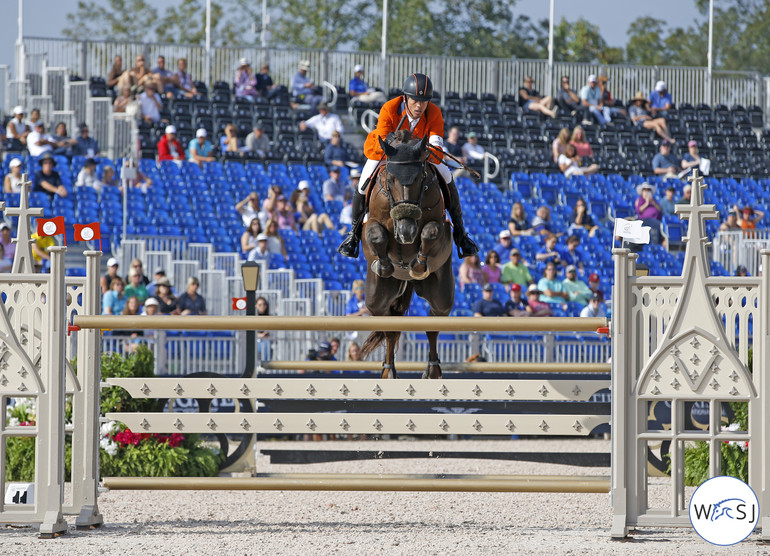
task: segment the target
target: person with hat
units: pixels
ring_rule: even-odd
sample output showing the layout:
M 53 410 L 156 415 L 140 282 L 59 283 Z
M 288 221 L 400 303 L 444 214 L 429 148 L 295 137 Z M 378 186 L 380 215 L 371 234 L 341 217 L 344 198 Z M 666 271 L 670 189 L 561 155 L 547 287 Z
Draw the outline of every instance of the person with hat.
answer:
M 354 66 L 354 76 L 349 83 L 349 93 L 351 100 L 363 103 L 372 103 L 380 105 L 387 101 L 385 94 L 381 91 L 370 87 L 363 78 L 364 68 L 360 63 Z
M 236 98 L 243 98 L 253 103 L 259 94 L 257 90 L 257 80 L 251 69 L 249 61 L 245 58 L 240 58 L 239 65 L 234 80 L 234 89 Z
M 347 150 L 343 144 L 340 132 L 335 130 L 332 134 L 330 141 L 325 147 L 324 160 L 327 166 L 336 166 L 341 167 L 346 166 L 350 159 Z
M 498 242 L 492 249 L 498 254 L 500 261 L 504 260 L 508 260 L 509 255 L 513 246 L 512 235 L 509 230 L 504 229 L 499 232 L 498 237 Z
M 177 303 L 177 298 L 174 294 L 171 284 L 167 277 L 164 276 L 157 279 L 155 291 L 153 296 L 159 303 L 159 312 L 164 315 L 176 315 L 180 313 Z
M 659 146 L 659 152 L 654 157 L 652 161 L 652 168 L 655 175 L 662 175 L 668 177 L 676 177 L 681 167 L 681 163 L 677 156 L 671 152 L 671 143 L 664 139 Z
M 315 112 L 319 104 L 323 99 L 320 87 L 306 75 L 310 68 L 310 64 L 309 60 L 301 60 L 298 65 L 298 72 L 293 75 L 291 82 L 291 94 L 297 103 L 304 103 L 310 105 L 311 111 Z
M 93 189 L 97 192 L 101 192 L 103 185 L 96 175 L 96 161 L 92 158 L 87 158 L 77 177 L 75 184 L 75 187 L 89 187 Z
M 603 298 L 598 294 L 592 294 L 586 306 L 580 311 L 580 317 L 606 318 L 606 310 L 603 303 Z
M 608 106 L 605 106 L 601 89 L 598 86 L 597 76 L 594 74 L 589 75 L 587 84 L 581 88 L 579 95 L 583 106 L 592 114 L 600 126 L 604 126 L 611 121 L 611 112 Z
M 335 201 L 344 202 L 344 198 L 346 189 L 346 184 L 341 178 L 341 171 L 339 166 L 331 166 L 328 170 L 330 177 L 322 183 L 322 193 L 324 201 Z
M 85 156 L 91 158 L 99 157 L 100 151 L 97 140 L 89 136 L 89 129 L 86 123 L 82 122 L 79 126 L 79 134 L 77 138 L 77 144 L 73 146 L 72 154 L 76 156 Z
M 20 158 L 12 158 L 9 164 L 9 173 L 5 175 L 3 189 L 4 193 L 21 193 L 22 173 L 22 162 Z
M 698 142 L 695 140 L 690 140 L 687 145 L 688 147 L 688 151 L 684 156 L 681 162 L 682 169 L 686 170 L 693 168 L 699 168 L 703 175 L 708 175 L 710 170 L 711 163 L 709 159 L 701 157 L 698 150 Z
M 309 180 L 302 180 L 298 183 L 298 187 L 293 191 L 289 200 L 289 204 L 295 208 L 295 220 L 300 227 L 304 230 L 311 230 L 320 235 L 324 229 L 332 230 L 335 226 L 331 219 L 327 213 L 316 213 L 315 209 L 309 199 L 310 185 Z
M 673 108 L 672 96 L 668 90 L 665 82 L 661 80 L 656 83 L 654 90 L 649 95 L 650 109 L 653 117 L 665 117 L 668 113 L 669 110 Z
M 518 102 L 523 112 L 538 112 L 546 115 L 555 119 L 558 109 L 558 105 L 554 106 L 553 98 L 550 96 L 541 97 L 538 91 L 533 87 L 534 81 L 530 75 L 525 77 L 523 86 L 520 87 L 518 92 L 519 94 Z
M 55 196 L 66 197 L 69 193 L 62 183 L 59 173 L 54 170 L 56 163 L 50 153 L 45 153 L 40 159 L 40 163 L 41 169 L 36 172 L 32 190 L 46 193 L 52 201 Z
M 353 191 L 357 190 L 360 180 L 361 172 L 358 168 L 351 168 L 348 174 L 348 188 L 346 192 L 346 200 L 347 202 L 348 193 L 352 194 L 352 190 Z
M 665 195 L 663 199 L 659 202 L 661 209 L 663 215 L 670 215 L 675 214 L 675 204 L 674 199 L 675 187 L 673 182 L 669 182 L 665 190 Z
M 502 303 L 494 297 L 494 289 L 492 284 L 485 284 L 482 288 L 482 298 L 475 302 L 472 309 L 475 317 L 491 317 L 506 316 L 506 312 Z
M 516 248 L 512 248 L 509 253 L 509 262 L 503 265 L 502 270 L 502 276 L 501 280 L 503 284 L 510 285 L 515 283 L 525 287 L 534 283 L 529 269 L 522 259 L 521 252 Z
M 58 146 L 56 142 L 51 136 L 45 133 L 45 128 L 43 120 L 38 120 L 35 124 L 35 129 L 27 136 L 27 146 L 30 156 L 34 157 L 38 157 L 46 153 L 51 153 L 54 148 Z
M 184 150 L 180 142 L 176 137 L 176 127 L 172 125 L 167 125 L 165 129 L 165 133 L 158 143 L 157 147 L 158 153 L 158 158 L 159 162 L 170 160 L 176 162 L 180 167 L 184 159 Z
M 319 113 L 304 121 L 300 122 L 299 127 L 300 131 L 304 131 L 309 128 L 315 130 L 319 139 L 324 145 L 331 141 L 332 136 L 335 131 L 341 134 L 344 132 L 342 121 L 338 115 L 330 111 L 328 106 L 325 102 L 321 102 L 316 105 Z
M 163 103 L 161 97 L 157 92 L 155 83 L 151 82 L 146 85 L 143 92 L 139 95 L 139 99 L 142 117 L 143 120 L 148 123 L 156 123 L 161 121 L 161 112 L 163 109 Z
M 632 122 L 636 126 L 640 126 L 653 131 L 663 139 L 673 143 L 674 141 L 670 136 L 668 127 L 665 118 L 659 117 L 652 117 L 647 109 L 647 100 L 641 91 L 637 91 L 635 95 L 631 100 L 631 104 L 628 110 L 628 114 Z
M 6 127 L 6 135 L 8 139 L 16 139 L 23 145 L 27 145 L 27 137 L 32 131 L 24 121 L 24 108 L 19 105 L 14 107 L 13 112 L 13 116 L 9 121 Z
M 347 257 L 357 258 L 359 249 L 360 238 L 365 210 L 365 199 L 366 191 L 370 184 L 370 177 L 386 157 L 379 141 L 386 141 L 389 134 L 401 129 L 408 129 L 414 137 L 422 139 L 427 136 L 431 151 L 430 160 L 445 183 L 449 194 L 447 210 L 451 217 L 454 228 L 453 237 L 461 259 L 478 252 L 478 247 L 465 231 L 459 195 L 450 168 L 443 162 L 444 122 L 441 109 L 431 102 L 433 95 L 433 85 L 428 76 L 421 73 L 413 73 L 406 78 L 402 90 L 403 94 L 388 101 L 381 108 L 376 128 L 368 134 L 364 146 L 364 153 L 367 159 L 362 171 L 359 186 L 353 197 L 353 224 L 347 236 L 338 249 L 339 253 Z
M 271 152 L 271 145 L 270 140 L 264 132 L 264 125 L 260 120 L 254 123 L 252 132 L 248 134 L 245 140 L 245 147 L 246 151 L 253 153 L 261 159 L 265 159 Z
M 734 204 L 733 210 L 737 215 L 737 222 L 741 229 L 745 230 L 754 230 L 764 217 L 765 213 L 761 210 L 752 208 L 751 206 L 745 206 L 739 211 L 738 206 Z
M 574 265 L 568 265 L 565 271 L 565 278 L 562 282 L 564 291 L 567 293 L 569 302 L 575 302 L 585 306 L 591 297 L 593 295 L 589 286 L 584 282 L 578 278 L 577 271 L 577 267 Z
M 512 284 L 510 290 L 510 299 L 505 303 L 504 308 L 507 315 L 514 317 L 522 317 L 529 316 L 527 309 L 528 303 L 526 299 L 523 295 L 522 286 L 519 284 Z
M 645 182 L 637 185 L 637 194 L 639 195 L 634 204 L 635 211 L 638 218 L 646 223 L 644 225 L 655 225 L 659 226 L 662 215 L 662 210 L 660 205 L 654 197 L 655 190 L 655 186 L 649 183 Z
M 197 164 L 202 168 L 204 162 L 212 162 L 217 159 L 212 155 L 213 147 L 211 143 L 207 138 L 207 133 L 206 129 L 201 127 L 196 132 L 195 138 L 191 139 L 188 146 L 188 160 Z
M 167 279 L 166 273 L 163 268 L 156 268 L 153 276 L 153 280 L 146 285 L 147 290 L 150 296 L 154 296 L 156 294 L 156 290 L 159 280 L 163 279 Z
M 552 314 L 551 308 L 549 303 L 541 301 L 540 298 L 543 294 L 536 284 L 531 284 L 527 290 L 527 305 L 525 309 L 530 316 L 542 317 L 551 316 Z
M 720 231 L 738 231 L 742 229 L 738 223 L 738 213 L 732 207 L 727 214 L 724 221 L 720 226 Z
M 111 290 L 111 283 L 114 278 L 119 277 L 117 273 L 119 267 L 119 263 L 117 259 L 112 257 L 107 260 L 107 270 L 105 274 L 100 278 L 100 283 L 102 295 Z
M 159 302 L 155 297 L 150 297 L 145 300 L 143 305 L 143 309 L 141 314 L 145 316 L 154 316 L 159 314 Z M 154 336 L 153 331 L 151 330 L 145 330 L 145 338 Z
M 12 263 L 15 255 L 16 245 L 11 236 L 11 228 L 6 222 L 0 221 L 0 244 L 3 248 L 3 258 Z
M 595 294 L 600 296 L 602 302 L 604 302 L 604 295 L 600 287 L 600 276 L 596 273 L 591 273 L 588 278 L 588 285 L 592 292 L 592 295 Z
M 478 144 L 478 136 L 475 131 L 471 131 L 466 135 L 467 141 L 462 148 L 465 160 L 470 164 L 480 164 L 483 162 L 486 152 L 483 146 Z

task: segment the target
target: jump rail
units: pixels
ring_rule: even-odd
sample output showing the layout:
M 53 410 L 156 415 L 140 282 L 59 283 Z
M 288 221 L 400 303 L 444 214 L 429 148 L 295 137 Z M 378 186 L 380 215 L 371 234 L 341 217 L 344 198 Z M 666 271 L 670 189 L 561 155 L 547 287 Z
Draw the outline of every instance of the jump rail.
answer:
M 486 362 L 452 363 L 442 363 L 442 372 L 520 373 L 596 373 L 610 374 L 612 365 L 608 363 L 490 363 Z M 381 363 L 370 361 L 285 361 L 276 360 L 263 362 L 259 365 L 262 370 L 343 371 L 381 371 Z M 399 372 L 422 372 L 425 368 L 425 363 L 411 361 L 398 363 Z

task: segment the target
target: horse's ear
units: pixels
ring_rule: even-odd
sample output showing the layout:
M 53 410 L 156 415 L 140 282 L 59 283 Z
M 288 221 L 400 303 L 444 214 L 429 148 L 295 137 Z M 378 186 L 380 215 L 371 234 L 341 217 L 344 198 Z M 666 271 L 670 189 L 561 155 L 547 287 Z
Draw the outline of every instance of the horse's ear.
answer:
M 397 153 L 397 149 L 396 149 L 389 144 L 384 141 L 383 141 L 381 137 L 378 137 L 379 143 L 384 152 L 387 157 L 390 157 Z
M 426 159 L 429 154 L 428 150 L 426 148 L 429 138 L 426 134 L 422 139 L 414 148 L 414 152 L 417 157 L 422 161 Z

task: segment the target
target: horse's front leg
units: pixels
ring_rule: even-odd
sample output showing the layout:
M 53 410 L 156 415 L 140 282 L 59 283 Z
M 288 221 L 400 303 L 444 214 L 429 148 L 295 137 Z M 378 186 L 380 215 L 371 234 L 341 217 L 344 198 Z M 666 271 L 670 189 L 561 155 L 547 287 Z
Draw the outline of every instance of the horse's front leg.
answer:
M 429 344 L 429 361 L 425 371 L 422 376 L 422 378 L 438 379 L 442 378 L 442 373 L 437 348 L 437 340 L 439 333 L 438 331 L 430 331 L 426 333 Z
M 381 378 L 385 379 L 390 378 L 394 379 L 398 378 L 395 363 L 395 349 L 401 333 L 399 332 L 385 332 L 386 340 L 386 353 L 381 375 Z
M 371 269 L 377 276 L 384 278 L 390 277 L 394 272 L 394 267 L 387 253 L 389 237 L 387 229 L 379 223 L 375 221 L 371 221 L 367 224 L 366 231 L 366 240 L 374 254 L 377 256 L 377 260 L 372 262 Z
M 437 221 L 430 221 L 424 225 L 421 234 L 421 240 L 419 252 L 415 258 L 410 262 L 410 276 L 416 280 L 423 280 L 429 275 L 430 271 L 428 262 L 428 258 L 439 236 L 440 227 Z

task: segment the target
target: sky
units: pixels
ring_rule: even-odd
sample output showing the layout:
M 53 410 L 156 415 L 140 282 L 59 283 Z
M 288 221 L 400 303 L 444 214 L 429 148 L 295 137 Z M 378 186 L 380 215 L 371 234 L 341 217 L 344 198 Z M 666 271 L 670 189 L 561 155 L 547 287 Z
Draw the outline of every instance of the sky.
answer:
M 693 0 L 649 0 L 631 2 L 627 0 L 555 0 L 555 18 L 557 22 L 564 16 L 570 22 L 582 17 L 597 24 L 602 35 L 610 46 L 623 46 L 626 41 L 626 33 L 631 22 L 642 16 L 666 17 L 675 26 L 686 26 L 692 20 L 700 17 Z M 62 28 L 66 25 L 66 14 L 75 10 L 76 2 L 72 0 L 24 0 L 24 32 L 25 36 L 50 37 L 60 37 Z M 0 64 L 9 65 L 14 72 L 14 47 L 18 32 L 18 0 L 0 0 L 3 6 L 3 16 L 0 20 Z M 527 15 L 536 20 L 549 18 L 549 0 L 517 0 L 514 13 Z M 168 6 L 178 4 L 179 0 L 152 0 L 153 4 L 163 13 Z M 105 0 L 95 0 L 101 4 Z

